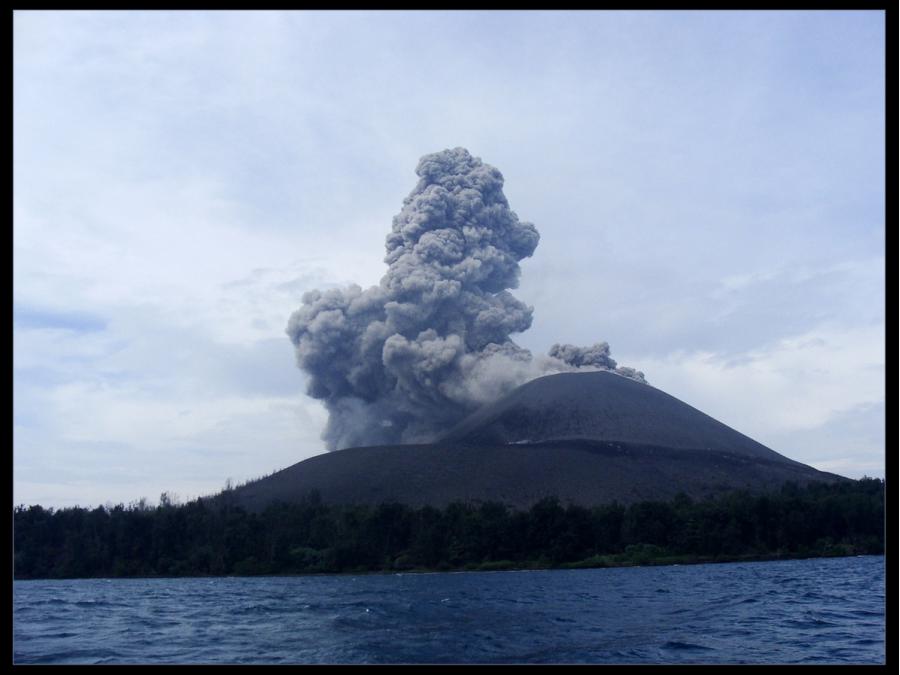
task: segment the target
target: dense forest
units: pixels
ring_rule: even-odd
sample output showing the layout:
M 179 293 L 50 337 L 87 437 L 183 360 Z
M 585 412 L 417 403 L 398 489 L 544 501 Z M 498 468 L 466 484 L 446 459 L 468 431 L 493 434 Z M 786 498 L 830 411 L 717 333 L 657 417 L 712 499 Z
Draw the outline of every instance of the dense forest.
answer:
M 513 511 L 498 503 L 468 504 L 454 503 L 441 510 L 432 507 L 414 508 L 390 502 L 376 507 L 325 505 L 315 493 L 298 504 L 274 504 L 261 513 L 249 513 L 237 506 L 229 489 L 214 497 L 179 505 L 162 495 L 159 506 L 149 508 L 144 501 L 127 506 L 49 509 L 40 506 L 14 507 L 14 572 L 17 579 L 92 577 L 232 575 L 438 570 L 478 570 L 549 567 L 591 567 L 884 553 L 884 480 L 866 478 L 834 484 L 784 485 L 780 490 L 763 495 L 740 492 L 698 502 L 682 495 L 669 502 L 648 501 L 625 506 L 616 503 L 590 508 L 561 505 L 557 499 L 547 498 L 526 511 Z

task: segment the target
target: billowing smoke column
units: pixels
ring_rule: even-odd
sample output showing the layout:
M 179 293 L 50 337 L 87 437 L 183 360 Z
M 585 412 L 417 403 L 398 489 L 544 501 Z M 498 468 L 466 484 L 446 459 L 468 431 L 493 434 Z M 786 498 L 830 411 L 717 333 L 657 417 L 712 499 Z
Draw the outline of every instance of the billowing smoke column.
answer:
M 460 148 L 423 156 L 416 170 L 420 180 L 395 218 L 386 242 L 388 270 L 379 285 L 364 291 L 359 286 L 305 293 L 301 307 L 289 319 L 287 332 L 296 348 L 297 363 L 309 375 L 308 394 L 324 401 L 330 415 L 323 437 L 329 449 L 393 443 L 429 442 L 480 405 L 539 375 L 576 369 L 609 370 L 643 381 L 642 373 L 616 366 L 605 342 L 586 348 L 555 344 L 549 357 L 533 358 L 531 353 L 515 344 L 509 336 L 530 328 L 533 310 L 512 296 L 508 289 L 518 287 L 519 262 L 533 253 L 540 237 L 533 224 L 519 221 L 502 192 L 503 178 L 499 171 Z

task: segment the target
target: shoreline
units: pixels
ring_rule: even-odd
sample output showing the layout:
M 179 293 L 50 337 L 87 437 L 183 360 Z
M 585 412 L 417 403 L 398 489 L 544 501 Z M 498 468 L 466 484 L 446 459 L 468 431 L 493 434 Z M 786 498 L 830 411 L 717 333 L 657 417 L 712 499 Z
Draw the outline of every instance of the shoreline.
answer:
M 749 563 L 817 559 L 864 557 L 885 557 L 885 553 L 842 553 L 838 554 L 810 554 L 704 557 L 672 556 L 639 562 L 624 560 L 616 560 L 591 563 L 592 559 L 554 565 L 543 565 L 536 561 L 531 565 L 524 564 L 508 566 L 499 564 L 506 562 L 471 564 L 461 567 L 448 569 L 426 568 L 345 571 L 314 571 L 272 574 L 185 575 L 69 577 L 47 577 L 13 578 L 14 582 L 27 581 L 126 580 L 189 579 L 266 578 L 345 576 L 349 577 L 380 575 L 386 576 L 504 572 L 564 571 L 594 569 L 610 569 L 636 567 L 672 567 L 691 565 Z M 599 558 L 616 558 L 620 553 Z

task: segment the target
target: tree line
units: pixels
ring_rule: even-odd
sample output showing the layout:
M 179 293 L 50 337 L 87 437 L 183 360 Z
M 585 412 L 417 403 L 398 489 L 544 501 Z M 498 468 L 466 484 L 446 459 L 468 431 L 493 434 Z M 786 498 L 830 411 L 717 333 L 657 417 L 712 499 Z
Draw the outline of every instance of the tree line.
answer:
M 830 484 L 787 484 L 769 494 L 738 492 L 698 501 L 681 494 L 671 501 L 646 501 L 629 505 L 614 503 L 589 508 L 561 504 L 557 498 L 545 498 L 526 511 L 515 511 L 500 503 L 453 503 L 442 509 L 387 503 L 376 506 L 326 505 L 315 492 L 298 503 L 274 503 L 260 513 L 248 512 L 235 502 L 233 490 L 178 506 L 164 494 L 156 508 L 143 501 L 128 506 L 46 509 L 38 505 L 14 507 L 14 574 L 16 579 L 157 576 L 233 575 L 565 567 L 584 567 L 884 553 L 884 480 L 872 478 Z

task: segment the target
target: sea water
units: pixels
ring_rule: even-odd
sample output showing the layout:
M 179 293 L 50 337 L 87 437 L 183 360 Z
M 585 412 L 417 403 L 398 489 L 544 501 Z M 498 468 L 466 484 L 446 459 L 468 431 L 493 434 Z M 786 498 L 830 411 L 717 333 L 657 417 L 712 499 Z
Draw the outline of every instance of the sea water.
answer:
M 58 580 L 14 581 L 14 663 L 225 663 L 374 664 L 397 663 L 771 663 L 800 664 L 883 663 L 885 659 L 885 572 L 883 555 L 784 561 L 578 570 L 254 577 Z

